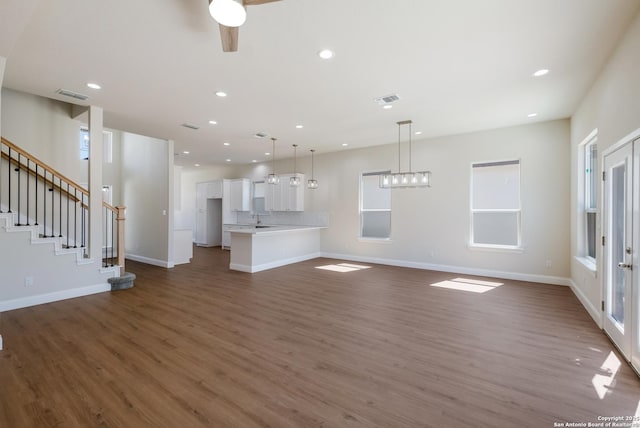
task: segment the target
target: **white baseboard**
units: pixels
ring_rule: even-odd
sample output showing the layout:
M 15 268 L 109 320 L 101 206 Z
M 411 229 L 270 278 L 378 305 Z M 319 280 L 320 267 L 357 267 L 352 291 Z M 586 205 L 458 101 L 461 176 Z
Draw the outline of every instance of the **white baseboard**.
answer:
M 401 260 L 380 258 L 323 252 L 320 256 L 328 258 L 342 259 L 352 261 L 387 265 L 412 268 L 462 274 L 506 279 L 549 284 L 555 285 L 570 286 L 571 282 L 570 278 L 542 275 L 512 272 L 482 269 L 459 266 L 444 265 Z
M 290 264 L 296 263 L 316 258 L 321 257 L 321 253 L 313 253 L 304 255 L 291 258 L 262 264 L 258 265 L 247 265 L 234 263 L 230 263 L 229 267 L 230 269 L 249 273 L 253 273 L 275 268 Z
M 573 292 L 595 322 L 599 328 L 603 329 L 603 314 L 601 310 L 594 306 L 584 294 L 580 288 L 570 279 L 570 287 Z
M 0 312 L 8 311 L 47 303 L 94 294 L 111 290 L 111 285 L 107 283 L 94 285 L 60 291 L 10 300 L 0 301 Z
M 133 254 L 125 253 L 125 259 L 127 259 L 139 262 L 156 266 L 168 268 L 172 268 L 176 265 L 171 261 L 165 261 L 146 257 Z

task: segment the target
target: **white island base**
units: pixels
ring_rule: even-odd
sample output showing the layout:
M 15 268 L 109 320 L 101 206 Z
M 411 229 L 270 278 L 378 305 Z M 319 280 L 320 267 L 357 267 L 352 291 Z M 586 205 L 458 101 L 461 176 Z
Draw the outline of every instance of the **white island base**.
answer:
M 280 226 L 262 229 L 231 230 L 231 244 L 230 269 L 251 273 L 257 272 L 319 257 L 320 253 L 320 231 L 325 227 L 291 227 Z

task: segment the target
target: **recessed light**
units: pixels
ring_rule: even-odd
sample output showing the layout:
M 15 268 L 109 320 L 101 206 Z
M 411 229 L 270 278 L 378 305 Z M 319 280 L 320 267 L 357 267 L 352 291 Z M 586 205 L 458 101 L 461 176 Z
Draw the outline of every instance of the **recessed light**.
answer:
M 422 133 L 422 131 L 417 131 L 416 130 L 415 135 L 421 135 Z
M 383 109 L 390 109 L 394 106 L 390 105 L 385 105 L 384 104 Z
M 216 123 L 218 122 L 214 120 L 210 120 L 209 123 L 209 124 L 214 125 L 218 124 Z
M 296 129 L 301 129 L 305 127 L 302 125 L 296 125 L 296 127 L 295 125 Z
M 195 167 L 200 167 L 200 164 L 196 164 L 198 163 L 194 164 Z
M 332 58 L 334 54 L 333 51 L 332 51 L 328 49 L 324 49 L 318 52 L 318 56 L 323 59 L 328 59 Z
M 344 147 L 348 146 L 348 143 L 342 143 L 343 148 Z
M 224 142 L 223 145 L 226 146 L 230 146 L 230 143 L 228 142 Z
M 223 91 L 217 91 L 215 94 L 216 96 L 221 97 L 226 97 L 227 95 L 227 93 Z
M 540 69 L 533 73 L 534 78 L 535 77 L 538 77 L 543 76 L 549 73 L 549 70 L 547 69 Z
M 188 151 L 183 151 L 183 154 L 190 154 L 190 152 Z
M 531 113 L 527 115 L 527 117 L 532 118 L 537 116 L 537 113 Z
M 97 89 L 95 90 L 101 89 L 101 86 L 99 84 L 91 82 L 89 82 L 88 84 L 87 82 L 87 87 L 91 88 L 92 89 Z
M 231 159 L 226 159 L 226 162 L 231 162 Z
M 252 159 L 252 163 L 257 163 L 257 160 L 254 159 L 253 161 Z
M 272 153 L 269 152 L 265 152 L 265 156 L 268 156 Z

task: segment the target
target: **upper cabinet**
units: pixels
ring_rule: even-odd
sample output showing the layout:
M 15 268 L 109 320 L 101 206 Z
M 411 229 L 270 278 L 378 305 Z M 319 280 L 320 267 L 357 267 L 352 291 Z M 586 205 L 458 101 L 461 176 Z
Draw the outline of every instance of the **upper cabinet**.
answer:
M 237 179 L 229 180 L 229 209 L 232 211 L 250 211 L 250 180 L 244 178 L 242 179 Z
M 300 185 L 293 187 L 290 184 L 290 179 L 294 174 L 280 174 L 280 181 L 277 185 L 265 184 L 265 210 L 270 211 L 304 211 L 304 191 L 305 181 L 304 174 L 297 174 L 300 178 Z
M 215 181 L 206 183 L 201 183 L 206 185 L 206 191 L 207 195 L 206 197 L 210 199 L 217 199 L 223 197 L 223 189 L 222 180 Z

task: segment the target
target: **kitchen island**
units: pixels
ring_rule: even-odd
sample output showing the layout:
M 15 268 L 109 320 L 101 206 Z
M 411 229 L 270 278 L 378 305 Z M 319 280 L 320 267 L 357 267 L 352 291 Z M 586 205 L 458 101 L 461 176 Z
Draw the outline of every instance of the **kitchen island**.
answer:
M 279 225 L 269 226 L 258 225 L 248 228 L 231 230 L 231 244 L 230 269 L 245 272 L 252 273 L 315 258 L 320 256 L 320 232 L 327 227 L 315 226 L 289 226 Z

